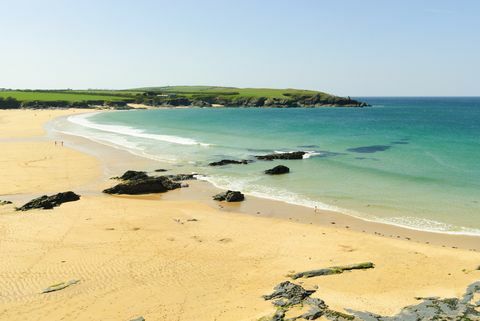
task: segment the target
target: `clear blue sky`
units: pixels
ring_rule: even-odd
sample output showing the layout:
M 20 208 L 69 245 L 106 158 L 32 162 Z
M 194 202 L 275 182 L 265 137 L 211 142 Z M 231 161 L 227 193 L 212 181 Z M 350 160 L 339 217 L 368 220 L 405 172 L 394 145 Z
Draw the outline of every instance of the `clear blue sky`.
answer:
M 16 88 L 128 88 L 145 86 L 202 84 L 247 87 L 305 88 L 321 90 L 341 95 L 361 96 L 372 95 L 480 95 L 480 0 L 230 0 L 110 1 L 106 0 L 48 1 L 0 0 L 1 9 L 0 87 Z

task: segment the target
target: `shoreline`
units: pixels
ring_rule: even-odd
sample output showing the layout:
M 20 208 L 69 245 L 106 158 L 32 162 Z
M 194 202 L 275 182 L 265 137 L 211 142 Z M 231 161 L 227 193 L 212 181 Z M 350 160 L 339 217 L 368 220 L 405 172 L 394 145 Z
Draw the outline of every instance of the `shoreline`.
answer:
M 241 204 L 219 204 L 210 199 L 216 188 L 204 181 L 189 181 L 190 187 L 159 194 L 139 196 L 114 196 L 102 194 L 102 189 L 115 184 L 108 178 L 123 173 L 124 169 L 153 170 L 159 168 L 159 163 L 136 157 L 122 150 L 111 150 L 80 137 L 70 137 L 63 148 L 55 148 L 51 137 L 44 137 L 43 120 L 68 115 L 69 111 L 42 112 L 41 120 L 31 111 L 0 113 L 0 120 L 5 120 L 2 137 L 11 137 L 12 143 L 0 142 L 1 146 L 18 144 L 18 149 L 12 149 L 7 164 L 9 172 L 2 185 L 6 189 L 17 183 L 17 176 L 27 169 L 32 171 L 29 179 L 20 182 L 23 193 L 17 195 L 14 204 L 0 206 L 0 299 L 2 320 L 86 320 L 99 319 L 107 321 L 130 320 L 143 316 L 147 320 L 256 321 L 275 312 L 270 302 L 263 299 L 278 283 L 289 280 L 301 285 L 306 289 L 320 289 L 312 296 L 324 300 L 332 310 L 348 313 L 348 309 L 387 315 L 397 314 L 404 306 L 419 304 L 415 297 L 433 297 L 457 298 L 462 296 L 467 286 L 480 279 L 480 252 L 425 243 L 420 240 L 381 236 L 359 231 L 350 218 L 342 214 L 330 213 L 337 223 L 333 225 L 326 213 L 314 215 L 312 210 L 292 205 L 251 197 Z M 49 194 L 72 190 L 82 195 L 79 201 L 66 203 L 52 210 L 15 211 L 14 206 L 45 191 Z M 371 261 L 375 268 L 293 281 L 288 277 L 289 273 Z M 77 167 L 66 175 L 55 177 L 46 170 L 64 171 L 68 164 L 58 160 L 58 154 Z M 70 287 L 42 295 L 42 289 L 70 280 L 77 280 Z M 32 131 L 21 139 L 31 143 L 26 153 L 15 133 L 22 133 L 22 127 Z M 167 169 L 181 173 L 182 168 L 169 163 Z M 320 216 L 325 222 L 310 221 Z M 30 163 L 40 156 L 43 161 Z M 7 161 L 5 153 L 0 160 Z
M 446 247 L 459 248 L 475 251 L 480 251 L 480 235 L 457 232 L 423 230 L 418 228 L 371 220 L 337 211 L 318 209 L 315 213 L 313 208 L 303 205 L 293 204 L 285 201 L 260 197 L 247 194 L 247 201 L 236 204 L 222 204 L 222 210 L 231 211 L 237 211 L 245 214 L 254 215 L 258 212 L 267 213 L 269 217 L 275 217 L 307 224 L 315 224 L 350 229 L 383 237 L 403 239 Z M 104 168 L 108 168 L 108 174 L 104 175 L 104 181 L 110 177 L 120 175 L 127 170 L 153 171 L 157 167 L 174 167 L 169 173 L 181 173 L 181 167 L 177 167 L 173 164 L 163 162 L 136 155 L 122 149 L 118 149 L 92 140 L 88 138 L 59 132 L 59 137 L 63 137 L 70 147 L 94 156 L 98 159 Z M 195 182 L 189 182 L 190 186 L 180 192 L 176 190 L 168 192 L 166 199 L 179 200 L 192 200 L 199 201 L 214 208 L 219 208 L 218 202 L 212 201 L 211 196 L 224 190 L 205 180 L 199 180 Z M 111 166 L 113 159 L 127 159 L 120 165 Z M 208 185 L 201 188 L 197 187 L 201 181 Z M 292 211 L 296 213 L 293 217 L 287 213 Z M 92 111 L 85 113 L 102 112 L 108 111 Z M 197 198 L 197 194 L 202 196 Z M 155 195 L 150 198 L 155 199 Z

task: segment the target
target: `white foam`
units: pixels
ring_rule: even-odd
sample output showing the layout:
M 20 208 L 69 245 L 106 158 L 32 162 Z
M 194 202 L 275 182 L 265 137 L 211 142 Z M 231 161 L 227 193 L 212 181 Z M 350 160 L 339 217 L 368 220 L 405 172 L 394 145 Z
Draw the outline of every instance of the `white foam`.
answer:
M 436 233 L 463 235 L 480 236 L 480 230 L 473 228 L 460 227 L 450 224 L 428 219 L 424 218 L 412 217 L 408 216 L 399 217 L 377 218 L 374 221 L 410 229 L 421 231 L 426 231 Z
M 211 144 L 202 143 L 190 138 L 186 138 L 177 136 L 167 135 L 150 134 L 141 129 L 134 128 L 129 126 L 100 124 L 94 123 L 88 120 L 88 118 L 99 113 L 88 113 L 90 114 L 85 114 L 70 116 L 67 119 L 69 122 L 85 127 L 107 132 L 136 137 L 149 139 L 177 144 L 186 145 L 195 145 L 208 146 Z
M 252 178 L 248 179 L 244 178 L 241 179 L 224 176 L 199 176 L 198 179 L 208 181 L 216 187 L 222 189 L 241 190 L 244 194 L 261 198 L 273 200 L 301 206 L 345 214 L 365 221 L 383 223 L 413 230 L 450 234 L 480 236 L 480 229 L 461 227 L 424 218 L 408 217 L 396 217 L 382 218 L 331 205 L 302 196 L 289 191 L 253 184 L 258 179 Z
M 321 155 L 321 153 L 320 152 L 310 151 L 305 151 L 305 154 L 303 155 L 303 159 L 307 159 L 314 156 Z
M 125 151 L 133 155 L 161 162 L 172 163 L 172 164 L 177 162 L 177 159 L 175 157 L 167 155 L 154 155 L 147 153 L 136 145 L 135 143 L 128 142 L 120 137 L 108 138 L 81 134 L 79 133 L 56 129 L 51 129 L 54 131 L 65 134 L 70 135 L 81 137 L 112 148 Z

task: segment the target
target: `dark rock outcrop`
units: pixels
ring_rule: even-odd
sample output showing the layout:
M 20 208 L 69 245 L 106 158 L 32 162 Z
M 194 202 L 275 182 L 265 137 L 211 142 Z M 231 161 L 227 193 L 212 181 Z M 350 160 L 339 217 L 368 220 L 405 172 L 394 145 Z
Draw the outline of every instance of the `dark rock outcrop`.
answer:
M 0 206 L 12 204 L 12 202 L 10 201 L 4 200 L 0 200 Z
M 297 152 L 278 153 L 256 156 L 255 157 L 260 160 L 269 160 L 269 161 L 278 159 L 289 160 L 294 160 L 303 159 L 303 156 L 307 153 L 303 151 L 295 151 Z
M 228 190 L 228 191 L 221 193 L 218 194 L 213 196 L 213 199 L 218 201 L 235 202 L 243 201 L 245 199 L 244 194 L 238 191 L 232 191 Z
M 165 172 L 169 170 L 165 169 L 156 169 L 153 171 L 158 172 Z
M 318 298 L 312 298 L 311 296 L 316 290 L 305 290 L 302 286 L 286 281 L 276 286 L 273 293 L 263 296 L 264 300 L 275 300 L 271 303 L 278 308 L 271 318 L 264 319 L 270 321 L 283 321 L 286 313 L 292 306 L 305 306 L 309 308 L 306 312 L 289 320 L 303 319 L 308 320 L 314 320 L 324 315 L 328 308 L 324 301 Z
M 139 171 L 127 170 L 122 176 L 118 177 L 118 179 L 125 180 L 134 180 L 145 179 L 149 177 L 144 171 Z
M 67 191 L 69 192 L 64 192 L 49 196 L 45 195 L 38 198 L 32 200 L 16 210 L 25 211 L 33 209 L 51 209 L 60 205 L 63 203 L 68 202 L 76 201 L 80 199 L 80 196 L 71 191 Z
M 480 282 L 475 282 L 468 287 L 464 295 L 460 298 L 446 298 L 442 299 L 437 297 L 419 298 L 422 302 L 418 304 L 404 307 L 398 314 L 391 316 L 383 316 L 373 313 L 365 311 L 358 311 L 347 309 L 348 314 L 330 309 L 322 299 L 310 297 L 316 291 L 312 290 L 305 290 L 302 286 L 285 281 L 275 287 L 272 294 L 264 296 L 264 300 L 276 300 L 271 303 L 277 308 L 275 313 L 268 317 L 261 318 L 262 321 L 310 320 L 315 320 L 323 316 L 325 320 L 338 321 L 412 321 L 423 320 L 427 321 L 444 320 L 480 320 L 480 301 L 476 301 L 480 292 Z M 308 311 L 299 315 L 294 315 L 293 307 L 309 307 Z M 289 319 L 285 318 L 288 311 Z
M 176 189 L 181 187 L 181 184 L 173 181 L 167 177 L 163 176 L 158 177 L 149 177 L 145 179 L 131 180 L 124 183 L 121 183 L 113 187 L 104 190 L 103 192 L 109 194 L 125 194 L 134 195 L 156 193 L 161 193 L 166 192 L 170 190 Z
M 145 172 L 129 170 L 117 179 L 122 179 L 124 182 L 110 188 L 104 190 L 103 192 L 109 194 L 127 194 L 132 195 L 156 193 L 161 193 L 181 187 L 188 187 L 188 184 L 181 184 L 177 182 L 196 179 L 194 174 L 176 174 L 160 176 L 148 176 Z
M 207 165 L 212 166 L 222 166 L 232 164 L 247 164 L 251 162 L 252 161 L 246 160 L 239 160 L 241 161 L 235 160 L 223 159 L 223 160 L 215 162 L 212 162 Z
M 290 169 L 287 167 L 283 165 L 279 165 L 267 170 L 263 173 L 271 175 L 276 175 L 288 173 L 290 172 Z
M 176 174 L 172 175 L 167 175 L 163 176 L 166 177 L 172 180 L 173 181 L 177 181 L 192 180 L 196 180 L 195 174 Z
M 374 268 L 374 264 L 370 262 L 366 262 L 364 263 L 354 264 L 342 266 L 338 266 L 302 272 L 296 273 L 290 276 L 292 279 L 303 278 L 308 278 L 312 277 L 328 275 L 344 273 L 342 272 L 359 269 L 369 269 Z

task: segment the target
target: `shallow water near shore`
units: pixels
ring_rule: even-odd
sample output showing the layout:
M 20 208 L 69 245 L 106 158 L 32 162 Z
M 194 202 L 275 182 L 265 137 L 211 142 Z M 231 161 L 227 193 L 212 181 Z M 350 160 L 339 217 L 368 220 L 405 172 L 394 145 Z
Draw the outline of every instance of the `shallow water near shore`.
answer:
M 55 130 L 83 137 L 151 159 L 169 163 L 180 171 L 188 172 L 195 171 L 206 175 L 206 179 L 218 187 L 241 190 L 248 194 L 285 201 L 290 203 L 337 211 L 367 219 L 424 230 L 480 235 L 480 98 L 364 98 L 374 107 L 366 108 L 269 109 L 241 108 L 237 109 L 209 108 L 147 110 L 99 113 L 70 116 L 64 121 L 55 123 Z M 254 155 L 293 150 L 307 151 L 306 157 L 302 160 L 264 162 L 257 161 L 248 165 L 232 165 L 221 167 L 207 167 L 208 162 L 224 159 L 253 159 Z M 262 171 L 279 164 L 290 166 L 291 174 L 279 176 L 262 175 Z

